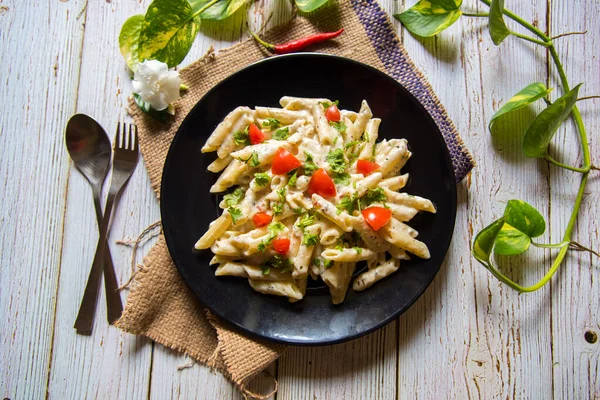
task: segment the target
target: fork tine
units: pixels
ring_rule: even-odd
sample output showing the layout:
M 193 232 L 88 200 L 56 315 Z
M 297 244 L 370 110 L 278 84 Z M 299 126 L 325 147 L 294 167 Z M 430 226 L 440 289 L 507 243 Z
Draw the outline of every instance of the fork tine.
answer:
M 120 141 L 121 135 L 120 128 L 120 124 L 117 124 L 117 128 L 115 138 L 114 147 L 116 148 L 120 148 Z
M 127 130 L 127 124 L 125 123 L 123 123 L 123 130 L 122 143 L 121 148 L 126 149 L 127 147 L 127 141 L 128 137 Z
M 132 124 L 128 124 L 129 129 L 128 142 L 128 147 L 127 147 L 130 151 L 134 149 L 134 139 L 133 126 Z
M 139 151 L 138 133 L 138 130 L 137 125 L 134 125 L 134 145 L 133 150 Z

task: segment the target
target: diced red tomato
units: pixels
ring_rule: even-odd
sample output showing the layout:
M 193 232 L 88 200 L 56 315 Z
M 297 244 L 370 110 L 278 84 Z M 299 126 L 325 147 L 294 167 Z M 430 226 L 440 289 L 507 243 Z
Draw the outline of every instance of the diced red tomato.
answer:
M 382 207 L 374 206 L 362 210 L 362 214 L 366 222 L 376 231 L 382 227 L 391 219 L 392 213 L 390 209 Z
M 311 196 L 315 193 L 325 198 L 335 197 L 337 193 L 335 185 L 333 181 L 324 169 L 319 169 L 315 172 L 314 172 L 309 182 L 308 188 L 308 192 Z
M 266 136 L 260 129 L 256 124 L 250 124 L 248 133 L 251 144 L 254 145 L 259 144 L 265 141 L 266 137 Z
M 257 212 L 252 218 L 253 224 L 257 227 L 262 227 L 267 225 L 271 222 L 272 218 L 272 216 L 264 212 Z
M 340 112 L 336 105 L 332 104 L 325 112 L 326 119 L 330 122 L 339 122 L 341 118 Z
M 361 159 L 357 161 L 357 172 L 362 174 L 365 176 L 367 176 L 379 169 L 381 167 L 377 163 L 369 161 L 364 159 Z
M 274 250 L 278 253 L 282 255 L 284 255 L 288 253 L 290 246 L 290 239 L 286 238 L 277 238 L 273 240 L 272 245 Z
M 277 151 L 274 157 L 272 165 L 272 173 L 276 175 L 283 175 L 301 166 L 301 162 L 292 154 L 281 146 Z

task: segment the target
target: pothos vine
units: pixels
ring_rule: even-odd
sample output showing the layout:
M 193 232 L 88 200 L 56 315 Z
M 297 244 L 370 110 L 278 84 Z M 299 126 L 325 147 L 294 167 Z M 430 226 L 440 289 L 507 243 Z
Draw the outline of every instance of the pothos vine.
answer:
M 558 73 L 563 95 L 552 102 L 549 98 L 550 89 L 544 84 L 539 82 L 528 85 L 514 96 L 493 115 L 490 124 L 490 131 L 496 118 L 527 106 L 540 99 L 546 101 L 547 107 L 539 113 L 526 131 L 523 142 L 523 150 L 526 157 L 541 158 L 558 167 L 580 174 L 580 183 L 571 214 L 561 242 L 552 244 L 536 243 L 533 239 L 542 235 L 546 227 L 546 223 L 542 215 L 532 206 L 521 200 L 508 200 L 503 216 L 490 224 L 476 235 L 472 249 L 473 256 L 498 279 L 519 292 L 531 292 L 539 289 L 549 281 L 561 265 L 567 253 L 571 249 L 588 251 L 600 257 L 598 253 L 570 239 L 579 213 L 590 172 L 599 169 L 591 164 L 590 148 L 584 122 L 576 104 L 576 101 L 598 96 L 577 97 L 581 83 L 571 89 L 569 82 L 553 41 L 567 34 L 551 37 L 532 24 L 504 8 L 504 0 L 479 0 L 489 7 L 489 13 L 471 13 L 461 11 L 462 0 L 422 0 L 401 14 L 393 15 L 411 32 L 420 36 L 434 36 L 450 26 L 462 16 L 488 18 L 490 35 L 494 43 L 498 45 L 507 37 L 511 35 L 546 48 Z M 522 286 L 501 273 L 491 261 L 492 252 L 502 255 L 512 256 L 520 254 L 529 249 L 531 245 L 535 247 L 557 249 L 559 250 L 549 270 L 540 281 L 531 286 Z M 568 165 L 554 159 L 549 153 L 549 145 L 558 128 L 570 115 L 577 127 L 584 164 L 579 166 Z M 527 29 L 534 37 L 511 31 L 506 25 L 504 16 Z M 585 32 L 574 32 L 568 34 L 582 34 Z

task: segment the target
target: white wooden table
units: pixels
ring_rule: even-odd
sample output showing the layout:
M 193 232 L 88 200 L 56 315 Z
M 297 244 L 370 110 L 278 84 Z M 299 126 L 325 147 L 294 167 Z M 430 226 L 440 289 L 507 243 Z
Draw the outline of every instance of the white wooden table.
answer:
M 470 256 L 470 244 L 478 231 L 501 214 L 508 199 L 521 198 L 533 204 L 550 220 L 544 239 L 555 243 L 561 240 L 580 177 L 521 155 L 519 135 L 493 141 L 485 126 L 498 106 L 527 84 L 539 80 L 557 88 L 555 75 L 548 76 L 546 51 L 511 37 L 499 49 L 492 44 L 483 19 L 463 18 L 440 37 L 417 40 L 395 23 L 409 54 L 430 81 L 479 165 L 459 187 L 458 215 L 452 247 L 436 279 L 415 305 L 395 322 L 365 338 L 332 347 L 290 349 L 271 369 L 279 381 L 278 399 L 464 398 L 600 399 L 600 342 L 589 344 L 583 336 L 589 331 L 600 334 L 600 260 L 587 253 L 571 252 L 551 283 L 536 293 L 519 295 L 497 281 Z M 128 119 L 125 106 L 132 87 L 116 41 L 121 26 L 130 15 L 144 12 L 150 0 L 123 0 L 0 0 L 0 186 L 2 191 L 0 234 L 0 398 L 21 399 L 242 398 L 226 379 L 199 365 L 179 371 L 178 367 L 190 360 L 147 339 L 126 334 L 106 324 L 104 307 L 100 307 L 92 337 L 77 336 L 72 327 L 93 256 L 97 235 L 90 188 L 68 159 L 63 136 L 67 119 L 77 111 L 97 118 L 112 135 L 117 122 Z M 570 36 L 555 40 L 572 85 L 585 80 L 580 96 L 600 95 L 600 4 L 597 0 L 508 2 L 506 6 L 555 35 L 569 31 L 588 31 L 586 36 Z M 111 247 L 120 282 L 129 278 L 130 249 L 114 244 L 118 239 L 135 237 L 145 227 L 159 219 L 159 209 L 144 169 L 139 165 L 121 200 L 111 232 Z M 592 173 L 573 239 L 592 248 L 600 249 L 599 173 Z M 242 13 L 223 24 L 207 22 L 184 65 L 200 57 L 212 45 L 218 50 L 244 38 Z M 551 265 L 550 251 L 539 251 L 504 264 L 506 273 L 529 284 L 538 280 Z M 590 137 L 593 161 L 600 164 L 600 99 L 579 102 Z M 256 1 L 246 15 L 256 27 L 277 3 L 272 25 L 291 17 L 289 2 Z M 575 164 L 582 159 L 571 122 L 554 139 L 556 156 Z M 521 131 L 533 117 L 525 111 L 509 122 Z M 391 13 L 403 9 L 402 1 L 385 0 L 382 5 Z M 465 0 L 466 9 L 478 10 L 475 0 Z M 151 248 L 152 240 L 141 248 L 143 254 Z

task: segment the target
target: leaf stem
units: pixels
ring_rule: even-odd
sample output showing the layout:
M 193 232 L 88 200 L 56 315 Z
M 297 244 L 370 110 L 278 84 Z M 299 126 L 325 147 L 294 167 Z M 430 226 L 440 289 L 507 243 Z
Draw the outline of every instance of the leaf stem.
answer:
M 585 100 L 592 99 L 600 98 L 600 95 L 593 95 L 591 96 L 587 96 L 578 98 L 577 101 L 581 101 Z
M 521 18 L 505 8 L 504 7 L 503 14 L 505 15 L 533 33 L 541 39 L 546 42 L 551 42 L 551 39 L 536 27 Z M 491 0 L 479 0 L 488 6 L 491 6 Z
M 587 247 L 586 247 L 575 241 L 572 241 L 570 244 L 571 248 L 578 251 L 587 251 L 597 256 L 598 257 L 600 257 L 600 253 L 597 252 Z
M 255 40 L 267 49 L 272 52 L 276 51 L 275 50 L 275 45 L 268 43 L 263 40 L 255 33 L 249 28 L 248 24 L 247 23 L 247 28 L 249 33 L 253 36 Z
M 587 31 L 575 32 L 569 32 L 561 34 L 551 37 L 551 40 L 572 35 L 582 35 L 587 34 L 588 31 L 586 30 Z
M 522 34 L 515 32 L 511 31 L 511 34 L 524 40 L 540 45 L 547 47 L 550 45 L 548 42 L 541 41 Z
M 474 17 L 489 17 L 489 13 L 471 13 L 463 12 L 462 14 L 463 16 Z
M 569 242 L 563 242 L 555 244 L 542 244 L 531 241 L 531 244 L 536 247 L 541 248 L 560 248 L 565 246 L 569 244 Z
M 580 168 L 567 165 L 560 162 L 554 159 L 549 155 L 546 155 L 545 158 L 547 161 L 561 168 L 581 173 L 586 173 L 590 171 L 591 167 L 592 166 L 588 166 L 587 168 Z
M 583 158 L 583 167 L 578 169 L 568 168 L 582 173 L 582 176 L 577 194 L 570 218 L 563 236 L 563 242 L 571 242 L 570 238 L 581 206 L 591 164 L 589 144 L 584 124 L 580 113 L 576 105 L 572 109 L 572 116 L 576 124 L 579 133 Z M 562 64 L 550 37 L 534 26 L 508 10 L 504 9 L 503 14 L 521 25 L 540 38 L 542 41 L 547 42 L 547 48 L 558 72 L 563 90 L 566 93 L 570 91 L 569 83 Z M 569 246 L 564 246 L 560 250 L 553 263 L 550 269 L 542 279 L 535 285 L 528 287 L 521 287 L 504 276 L 498 271 L 491 267 L 490 271 L 502 281 L 506 283 L 514 289 L 523 292 L 529 292 L 537 290 L 549 281 L 558 269 L 567 253 Z M 485 4 L 491 6 L 491 0 L 480 0 Z
M 218 2 L 220 0 L 211 0 L 211 1 L 201 8 L 191 16 L 190 20 L 191 20 L 203 13 L 205 11 L 212 6 Z

